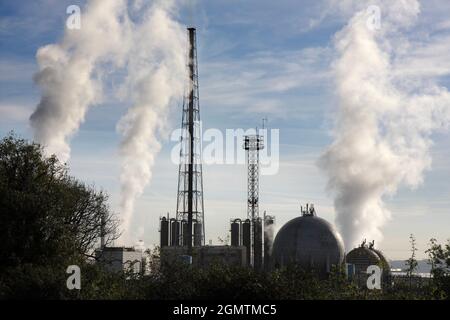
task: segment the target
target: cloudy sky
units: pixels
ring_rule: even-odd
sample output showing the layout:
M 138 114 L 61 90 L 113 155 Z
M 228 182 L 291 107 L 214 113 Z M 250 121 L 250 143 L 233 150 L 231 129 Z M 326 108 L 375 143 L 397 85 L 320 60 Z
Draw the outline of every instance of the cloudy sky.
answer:
M 333 119 L 337 106 L 332 66 L 339 54 L 335 48 L 335 38 L 357 11 L 375 2 L 331 1 L 200 0 L 190 3 L 181 3 L 176 18 L 183 25 L 192 24 L 197 27 L 201 116 L 203 121 L 203 129 L 214 128 L 221 130 L 240 128 L 246 129 L 261 125 L 262 117 L 268 117 L 268 127 L 280 130 L 280 163 L 278 174 L 260 177 L 260 208 L 276 216 L 278 226 L 299 215 L 300 205 L 310 201 L 315 204 L 318 215 L 332 222 L 336 219 L 332 195 L 327 189 L 327 178 L 317 165 L 318 159 L 332 142 Z M 38 70 L 36 50 L 46 44 L 58 42 L 64 34 L 67 6 L 75 4 L 83 8 L 85 1 L 47 0 L 1 1 L 0 9 L 0 135 L 4 136 L 11 130 L 26 138 L 33 139 L 29 118 L 40 100 L 40 92 L 32 77 Z M 416 236 L 421 257 L 430 237 L 436 237 L 440 242 L 450 237 L 450 132 L 443 128 L 432 132 L 431 167 L 423 173 L 423 183 L 412 189 L 400 184 L 397 192 L 383 197 L 392 218 L 382 227 L 384 239 L 379 245 L 391 259 L 404 259 L 409 255 L 409 233 Z M 89 110 L 79 130 L 71 139 L 71 157 L 68 162 L 72 175 L 109 192 L 111 209 L 118 211 L 120 192 L 120 163 L 118 147 L 121 140 L 116 124 L 130 106 L 107 94 L 103 101 Z M 408 44 L 391 57 L 395 68 L 392 75 L 424 82 L 432 81 L 444 88 L 450 87 L 450 2 L 432 0 L 420 2 L 420 11 L 413 26 L 401 31 Z M 162 148 L 155 161 L 151 182 L 136 203 L 130 230 L 148 246 L 158 243 L 158 218 L 168 212 L 173 214 L 176 208 L 177 168 L 169 156 L 176 142 L 170 141 L 171 132 L 181 124 L 181 98 L 170 106 L 167 131 L 162 138 Z M 246 216 L 246 166 L 234 164 L 204 166 L 204 181 L 206 240 L 217 243 L 228 234 L 230 218 Z M 115 75 L 109 79 L 106 93 L 113 92 L 115 88 Z M 395 12 L 380 3 L 382 27 L 384 12 Z

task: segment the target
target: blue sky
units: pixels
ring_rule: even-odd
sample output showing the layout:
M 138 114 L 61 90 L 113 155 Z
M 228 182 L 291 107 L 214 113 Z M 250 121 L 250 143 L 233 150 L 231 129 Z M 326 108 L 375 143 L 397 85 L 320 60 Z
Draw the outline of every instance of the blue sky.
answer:
M 197 27 L 201 115 L 204 129 L 250 128 L 260 124 L 263 117 L 269 117 L 269 127 L 280 129 L 280 169 L 278 175 L 261 177 L 261 209 L 276 216 L 278 226 L 299 215 L 299 203 L 314 202 L 319 216 L 334 222 L 333 198 L 326 192 L 326 178 L 316 165 L 317 159 L 332 140 L 330 135 L 333 111 L 336 107 L 330 70 L 330 66 L 336 54 L 333 48 L 333 37 L 345 24 L 352 14 L 351 10 L 332 1 L 273 1 L 199 0 L 193 5 L 195 14 L 190 17 L 188 6 L 181 7 L 179 19 L 182 24 L 194 23 Z M 39 91 L 33 83 L 32 77 L 37 70 L 35 56 L 37 48 L 57 41 L 63 36 L 67 5 L 78 4 L 83 7 L 84 1 L 39 0 L 1 1 L 0 7 L 0 136 L 13 130 L 21 136 L 32 139 L 33 135 L 27 119 L 39 101 Z M 443 130 L 433 135 L 434 144 L 431 151 L 433 159 L 432 169 L 426 172 L 424 183 L 415 190 L 401 188 L 397 194 L 385 199 L 393 217 L 383 228 L 384 240 L 379 246 L 393 259 L 409 257 L 409 233 L 415 234 L 422 257 L 429 238 L 435 237 L 442 241 L 450 237 L 450 134 Z M 110 193 L 111 209 L 117 210 L 119 194 L 120 159 L 117 152 L 120 137 L 116 130 L 117 121 L 126 111 L 126 106 L 111 98 L 90 110 L 78 133 L 71 139 L 72 155 L 69 163 L 71 174 Z M 229 218 L 246 215 L 246 171 L 243 165 L 206 165 L 204 169 L 206 239 L 216 241 L 227 236 Z M 136 203 L 134 228 L 144 228 L 143 239 L 147 246 L 158 242 L 158 217 L 175 210 L 178 167 L 170 161 L 170 152 L 175 143 L 170 141 L 168 132 L 154 167 L 152 180 Z M 412 39 L 419 39 L 423 45 L 413 49 L 411 58 L 420 62 L 431 61 L 429 68 L 436 66 L 443 69 L 438 80 L 441 85 L 449 87 L 450 53 L 445 52 L 445 40 L 450 38 L 450 23 L 445 14 L 450 7 L 445 1 L 423 1 L 418 23 L 407 35 Z M 180 105 L 171 105 L 169 128 L 176 129 L 181 121 Z

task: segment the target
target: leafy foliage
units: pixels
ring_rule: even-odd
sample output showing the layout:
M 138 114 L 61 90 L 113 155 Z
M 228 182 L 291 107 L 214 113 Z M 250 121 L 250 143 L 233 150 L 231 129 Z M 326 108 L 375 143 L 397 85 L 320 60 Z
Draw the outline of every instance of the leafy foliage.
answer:
M 418 264 L 416 257 L 416 252 L 417 250 L 415 237 L 411 233 L 410 237 L 411 251 L 411 256 L 407 261 L 406 259 L 405 263 L 407 267 L 406 271 L 407 275 L 409 278 L 410 286 L 412 286 L 412 280 L 414 272 L 417 270 Z
M 433 276 L 433 283 L 434 287 L 433 294 L 438 298 L 443 298 L 450 299 L 450 238 L 444 246 L 438 243 L 436 239 L 432 238 L 430 241 L 430 248 L 426 252 L 429 258 L 429 262 L 432 267 L 431 272 Z
M 4 290 L 0 293 L 20 287 L 21 282 L 32 290 L 34 284 L 37 288 L 42 284 L 50 285 L 58 275 L 64 276 L 65 269 L 69 264 L 83 264 L 92 252 L 103 227 L 110 241 L 117 237 L 117 224 L 107 205 L 107 196 L 103 191 L 99 192 L 68 175 L 67 166 L 62 164 L 53 156 L 48 158 L 44 156 L 42 148 L 37 144 L 28 142 L 11 134 L 0 140 L 0 280 Z M 49 287 L 46 292 L 52 292 Z

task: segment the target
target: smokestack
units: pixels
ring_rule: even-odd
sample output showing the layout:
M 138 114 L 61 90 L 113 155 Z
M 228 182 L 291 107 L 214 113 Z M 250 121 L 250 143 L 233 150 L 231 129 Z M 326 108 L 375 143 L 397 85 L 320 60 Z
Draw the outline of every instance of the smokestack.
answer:
M 194 157 L 194 89 L 194 61 L 195 39 L 195 28 L 188 28 L 189 38 L 189 52 L 188 65 L 190 86 L 189 89 L 188 116 L 189 148 L 188 182 L 188 209 L 187 216 L 188 220 L 187 233 L 187 246 L 189 251 L 192 247 L 193 207 L 194 171 L 193 173 Z
M 201 138 L 200 113 L 198 83 L 197 51 L 196 46 L 196 29 L 192 27 L 187 28 L 188 40 L 187 72 L 188 76 L 187 93 L 183 100 L 182 121 L 182 130 L 177 201 L 177 219 L 186 221 L 185 245 L 186 245 L 190 254 L 193 245 L 200 246 L 204 244 L 205 233 L 204 228 L 203 180 L 202 179 L 201 146 L 200 142 Z

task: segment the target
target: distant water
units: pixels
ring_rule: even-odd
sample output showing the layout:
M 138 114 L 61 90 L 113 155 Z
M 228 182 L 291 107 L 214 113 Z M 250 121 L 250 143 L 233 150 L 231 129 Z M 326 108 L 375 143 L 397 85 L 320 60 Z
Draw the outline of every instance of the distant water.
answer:
M 417 260 L 418 264 L 417 271 L 416 269 L 417 274 L 430 274 L 431 270 L 431 265 L 427 263 L 429 262 L 426 260 Z M 399 269 L 404 270 L 407 268 L 406 264 L 404 260 L 392 260 L 390 261 L 389 262 L 392 270 L 393 269 Z
M 407 276 L 407 273 L 403 271 L 396 271 L 396 269 L 391 269 L 391 274 L 395 276 Z M 416 273 L 416 272 L 412 274 L 423 278 L 429 278 L 431 277 L 431 273 Z

